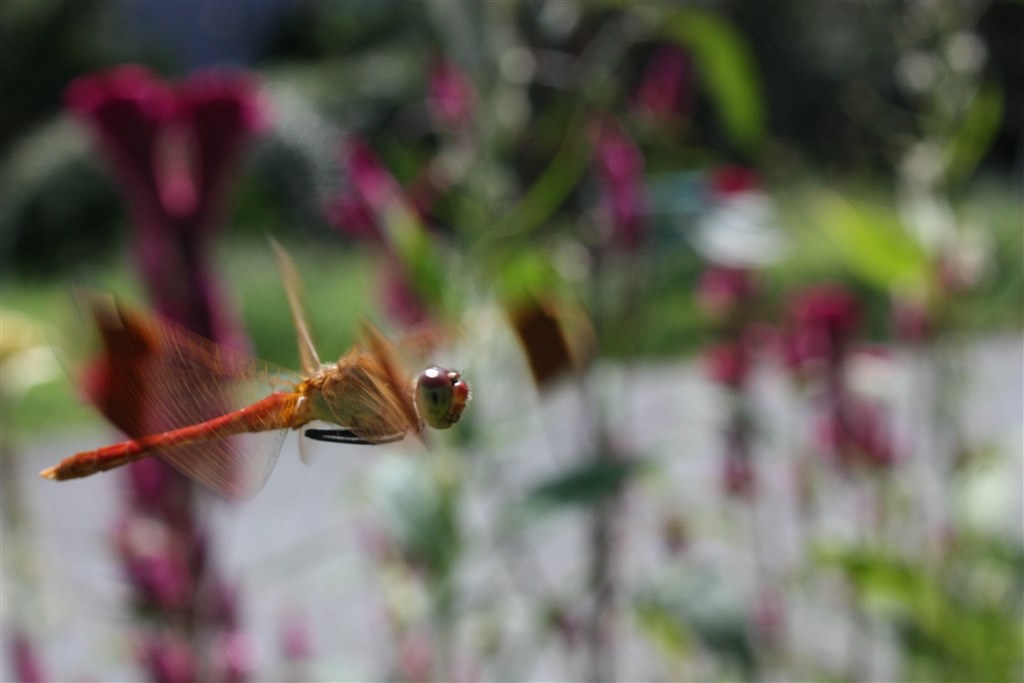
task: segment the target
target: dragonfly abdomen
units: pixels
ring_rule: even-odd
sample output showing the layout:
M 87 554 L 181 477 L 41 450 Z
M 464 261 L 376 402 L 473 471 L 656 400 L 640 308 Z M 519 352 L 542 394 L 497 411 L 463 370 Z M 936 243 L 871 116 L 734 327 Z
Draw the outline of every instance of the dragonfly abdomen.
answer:
M 121 466 L 153 455 L 164 449 L 174 448 L 244 433 L 260 432 L 299 427 L 310 419 L 303 415 L 300 393 L 278 392 L 244 408 L 201 423 L 76 454 L 65 459 L 56 466 L 42 471 L 41 476 L 51 479 L 64 480 L 82 477 Z

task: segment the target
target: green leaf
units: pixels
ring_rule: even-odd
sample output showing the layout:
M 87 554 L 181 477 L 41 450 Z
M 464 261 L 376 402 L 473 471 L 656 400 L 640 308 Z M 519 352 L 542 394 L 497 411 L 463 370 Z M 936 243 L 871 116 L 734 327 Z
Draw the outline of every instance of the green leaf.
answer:
M 752 55 L 742 35 L 729 23 L 709 12 L 696 9 L 686 9 L 676 13 L 663 25 L 667 37 L 680 43 L 689 50 L 697 65 L 708 93 L 714 103 L 726 133 L 738 147 L 748 152 L 753 151 L 763 138 L 765 127 L 765 114 L 760 84 Z
M 888 294 L 895 290 L 917 290 L 924 286 L 928 270 L 928 258 L 920 244 L 907 233 L 894 212 L 878 206 L 852 202 L 829 192 L 812 203 L 812 212 L 820 226 L 831 239 L 849 270 L 864 281 Z
M 1001 88 L 995 82 L 987 82 L 980 87 L 964 115 L 962 125 L 947 143 L 944 156 L 946 163 L 946 181 L 949 186 L 955 186 L 968 179 L 992 144 L 1003 116 L 1004 100 Z
M 639 629 L 664 652 L 672 660 L 682 660 L 687 657 L 691 649 L 691 639 L 688 627 L 677 616 L 674 612 L 658 602 L 650 599 L 637 599 L 634 604 L 634 613 Z
M 644 460 L 612 460 L 602 459 L 587 463 L 557 476 L 539 485 L 528 494 L 525 503 L 529 507 L 546 509 L 556 507 L 591 505 L 601 501 L 621 490 L 630 478 L 650 465 Z

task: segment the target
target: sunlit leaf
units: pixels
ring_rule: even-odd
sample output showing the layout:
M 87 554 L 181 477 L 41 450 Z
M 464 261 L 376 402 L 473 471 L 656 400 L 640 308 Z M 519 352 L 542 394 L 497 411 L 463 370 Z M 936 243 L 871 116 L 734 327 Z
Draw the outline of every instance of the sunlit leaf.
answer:
M 634 614 L 641 631 L 649 638 L 669 657 L 673 659 L 683 659 L 691 649 L 689 630 L 673 612 L 655 600 L 639 598 L 634 603 Z
M 818 548 L 815 557 L 817 564 L 841 569 L 854 586 L 864 606 L 892 620 L 908 654 L 907 679 L 1019 681 L 1024 663 L 1024 628 L 1020 620 L 1021 595 L 1019 581 L 1014 581 L 1014 574 L 1019 574 L 1018 552 L 1008 551 L 999 544 L 964 538 L 965 548 L 949 563 L 933 567 L 904 558 L 859 548 Z
M 686 9 L 676 13 L 664 26 L 667 36 L 683 45 L 690 51 L 702 77 L 704 85 L 716 108 L 726 133 L 739 148 L 748 151 L 753 150 L 763 138 L 765 127 L 765 114 L 761 88 L 750 49 L 741 34 L 726 21 L 710 12 L 696 9 Z
M 825 194 L 812 203 L 812 211 L 818 223 L 831 239 L 849 270 L 867 283 L 887 293 L 896 290 L 919 289 L 923 284 L 927 274 L 928 263 L 927 256 L 923 249 L 904 229 L 894 212 L 879 206 L 853 202 L 834 194 Z
M 959 129 L 949 140 L 945 150 L 946 170 L 946 181 L 951 186 L 956 186 L 969 178 L 991 145 L 998 131 L 1003 115 L 1004 100 L 1001 88 L 995 82 L 988 82 L 981 86 L 964 115 L 964 119 Z

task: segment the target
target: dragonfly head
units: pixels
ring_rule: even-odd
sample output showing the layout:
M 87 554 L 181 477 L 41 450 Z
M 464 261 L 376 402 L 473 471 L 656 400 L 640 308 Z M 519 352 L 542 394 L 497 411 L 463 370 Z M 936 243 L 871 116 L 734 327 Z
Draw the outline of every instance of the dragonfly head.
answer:
M 420 373 L 416 379 L 414 391 L 416 407 L 420 417 L 428 425 L 436 429 L 445 429 L 458 422 L 464 409 L 470 398 L 469 384 L 463 380 L 459 372 L 433 365 Z

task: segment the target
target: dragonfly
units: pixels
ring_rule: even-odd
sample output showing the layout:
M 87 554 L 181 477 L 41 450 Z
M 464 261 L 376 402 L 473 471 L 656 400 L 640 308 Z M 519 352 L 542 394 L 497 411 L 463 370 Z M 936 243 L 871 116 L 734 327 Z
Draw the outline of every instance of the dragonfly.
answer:
M 74 454 L 40 473 L 43 478 L 61 481 L 95 475 L 155 455 L 222 497 L 233 500 L 249 498 L 261 489 L 273 468 L 287 432 L 298 429 L 307 439 L 336 443 L 375 445 L 399 441 L 410 435 L 421 435 L 425 428 L 447 429 L 459 421 L 470 399 L 470 387 L 459 371 L 431 365 L 412 378 L 403 369 L 396 346 L 370 324 L 364 324 L 360 340 L 335 363 L 320 363 L 302 307 L 298 274 L 290 257 L 276 242 L 272 242 L 297 336 L 302 374 L 283 370 L 195 334 L 166 320 L 148 315 L 118 302 L 93 296 L 87 305 L 101 336 L 103 351 L 90 380 L 83 381 L 86 394 L 108 418 L 131 438 L 120 443 Z M 253 394 L 252 387 L 275 387 L 265 395 Z

